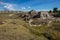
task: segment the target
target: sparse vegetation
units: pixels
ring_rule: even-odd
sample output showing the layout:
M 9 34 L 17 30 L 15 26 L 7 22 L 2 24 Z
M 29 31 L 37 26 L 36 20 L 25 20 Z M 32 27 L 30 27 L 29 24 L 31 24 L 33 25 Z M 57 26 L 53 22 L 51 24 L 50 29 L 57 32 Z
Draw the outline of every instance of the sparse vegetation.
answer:
M 44 24 L 42 26 L 30 26 L 29 23 L 26 22 L 26 21 L 22 20 L 25 19 L 26 16 L 26 19 L 29 17 L 29 14 L 28 15 L 22 14 L 20 15 L 20 14 L 14 14 L 12 17 L 12 18 L 8 16 L 9 14 L 6 15 L 6 14 L 2 14 L 2 13 L 0 13 L 2 15 L 0 16 L 0 40 L 60 40 L 60 21 L 59 21 L 57 19 L 52 21 L 52 23 L 49 24 L 50 26 L 47 25 L 48 23 L 45 23 L 45 22 L 50 22 L 48 20 L 42 20 L 40 19 L 40 12 L 38 13 L 39 19 L 38 21 L 36 20 L 36 22 L 34 21 L 36 23 L 37 22 L 41 24 Z M 35 15 L 36 13 L 34 14 L 34 16 L 36 18 L 37 16 Z M 25 15 L 25 17 L 22 17 L 22 15 L 24 16 Z M 15 17 L 14 15 L 16 15 Z M 7 18 L 6 16 L 8 16 Z M 14 16 L 14 19 L 13 16 Z M 32 14 L 31 14 L 32 15 Z M 4 15 L 5 15 L 5 16 Z M 41 21 L 40 20 L 41 20 Z M 40 22 L 41 22 L 41 23 Z
M 59 11 L 57 7 L 55 8 L 53 8 L 52 12 L 50 9 L 49 13 L 55 17 L 60 17 L 60 9 Z

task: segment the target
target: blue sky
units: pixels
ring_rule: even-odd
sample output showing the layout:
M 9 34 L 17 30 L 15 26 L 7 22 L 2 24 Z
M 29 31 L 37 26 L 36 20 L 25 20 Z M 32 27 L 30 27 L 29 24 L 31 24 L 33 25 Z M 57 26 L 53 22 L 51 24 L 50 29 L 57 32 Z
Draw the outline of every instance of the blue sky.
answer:
M 20 11 L 18 10 L 24 11 L 33 10 L 46 11 L 51 10 L 55 7 L 58 7 L 60 10 L 60 0 L 0 0 L 0 10 L 16 10 Z

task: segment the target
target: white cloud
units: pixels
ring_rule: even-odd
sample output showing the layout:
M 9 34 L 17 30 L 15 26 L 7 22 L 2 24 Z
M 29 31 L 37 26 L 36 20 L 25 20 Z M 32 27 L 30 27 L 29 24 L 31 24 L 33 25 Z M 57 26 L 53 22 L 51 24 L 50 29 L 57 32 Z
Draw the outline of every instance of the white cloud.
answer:
M 28 8 L 31 8 L 29 5 Z
M 20 8 L 23 9 L 23 10 L 27 8 L 25 7 Z
M 9 3 L 1 2 L 0 0 L 0 4 L 5 5 L 2 7 L 6 9 L 4 10 L 14 10 L 19 8 L 17 7 L 21 5 L 18 5 Z M 21 11 L 22 10 L 30 9 L 32 7 L 28 6 L 26 7 L 24 6 L 20 7 Z
M 28 9 L 32 8 L 29 6 L 27 7 L 21 7 L 22 10 Z
M 10 5 L 5 5 L 4 8 L 6 8 L 8 10 L 14 10 L 14 8 L 12 4 L 8 4 Z
M 0 4 L 5 5 L 3 7 L 8 10 L 16 10 L 14 8 L 14 4 L 6 3 L 0 1 Z

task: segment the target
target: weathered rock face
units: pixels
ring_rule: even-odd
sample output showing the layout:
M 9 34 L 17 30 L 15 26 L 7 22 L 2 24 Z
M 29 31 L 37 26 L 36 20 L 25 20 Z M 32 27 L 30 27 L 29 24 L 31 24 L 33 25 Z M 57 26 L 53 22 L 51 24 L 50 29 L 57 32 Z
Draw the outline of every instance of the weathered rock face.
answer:
M 51 17 L 48 12 L 38 12 L 37 14 L 33 16 L 32 20 L 33 21 L 29 20 L 29 24 L 34 25 L 39 25 L 48 24 L 50 20 L 51 21 L 52 21 L 51 18 Z
M 28 12 L 18 11 L 9 11 L 3 12 L 5 11 L 0 12 L 0 13 L 4 13 L 0 15 L 2 15 L 1 18 L 2 16 L 7 17 L 11 17 L 9 16 L 16 17 L 20 17 L 18 16 L 23 17 L 27 14 L 28 14 L 28 18 L 30 15 L 30 18 L 44 18 L 42 19 L 47 18 L 49 18 L 50 17 L 48 12 L 38 12 L 34 10 L 32 10 Z M 5 14 L 6 12 L 6 16 Z M 13 16 L 13 14 L 14 14 L 14 15 Z
M 1 13 L 1 17 L 6 18 L 20 18 L 20 17 L 24 19 L 26 21 L 30 21 L 28 20 L 37 18 L 44 19 L 49 19 L 50 17 L 49 13 L 47 12 L 38 12 L 34 10 L 29 11 L 31 12 L 21 12 L 23 11 L 19 12 L 11 12 L 10 14 L 10 12 L 6 14 L 2 13 L 4 14 Z
M 46 19 L 31 19 L 29 22 L 30 25 L 36 25 L 36 26 L 40 25 L 49 24 L 50 20 Z
M 48 12 L 41 12 L 41 18 L 45 19 L 50 18 L 50 16 Z
M 31 17 L 32 18 L 40 18 L 44 19 L 51 18 L 51 17 L 48 12 L 43 11 L 39 12 L 34 11 L 36 10 L 31 10 L 29 13 L 29 14 Z
M 32 18 L 37 15 L 37 12 L 35 10 L 31 10 L 29 13 L 30 17 Z

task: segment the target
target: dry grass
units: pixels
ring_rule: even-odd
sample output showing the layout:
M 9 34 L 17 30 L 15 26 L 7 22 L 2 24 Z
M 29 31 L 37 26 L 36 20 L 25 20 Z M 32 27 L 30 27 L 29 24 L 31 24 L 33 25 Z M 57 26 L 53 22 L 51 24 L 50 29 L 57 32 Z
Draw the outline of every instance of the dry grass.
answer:
M 52 39 L 56 40 L 60 40 L 60 31 L 58 30 L 56 30 L 53 28 L 59 26 L 60 27 L 59 23 L 60 25 L 60 22 L 55 22 L 55 21 L 49 25 L 52 25 L 49 27 L 46 26 L 48 25 L 39 26 L 33 27 L 35 26 L 30 27 L 32 26 L 28 26 L 30 25 L 28 24 L 20 18 L 18 19 L 12 19 L 6 18 L 2 16 L 1 18 L 0 16 L 0 21 L 4 22 L 2 23 L 4 24 L 0 25 L 0 40 L 49 40 L 48 37 L 50 37 Z M 1 15 L 2 15 L 2 14 L 1 13 Z M 4 15 L 5 15 L 5 14 L 4 13 Z M 49 35 L 51 36 L 48 36 Z
M 24 36 L 26 36 L 26 39 L 29 39 L 30 38 L 30 33 L 29 33 L 29 30 L 27 29 L 24 26 L 21 25 L 21 23 L 20 24 L 18 19 L 15 19 L 13 20 L 13 19 L 8 19 L 7 22 L 4 24 L 3 25 L 0 25 L 0 35 L 2 35 L 0 36 L 1 39 L 0 40 L 8 40 L 8 39 L 14 40 L 16 38 L 16 40 L 19 40 L 20 39 L 19 36 L 21 36 L 21 38 L 23 40 L 23 38 L 25 38 Z M 14 23 L 16 23 L 15 25 Z M 9 37 L 12 36 L 12 37 Z M 7 37 L 7 36 L 9 36 Z M 14 22 L 13 22 L 14 21 Z M 1 36 L 2 36 L 2 37 Z M 17 37 L 17 38 L 16 38 Z
M 43 40 L 46 39 L 44 37 L 40 37 L 33 35 L 29 29 L 30 28 L 22 19 L 6 19 L 2 21 L 6 21 L 4 24 L 0 25 L 0 40 L 41 40 L 39 39 Z M 27 28 L 28 26 L 29 28 Z M 27 26 L 27 27 L 26 28 L 26 26 Z

